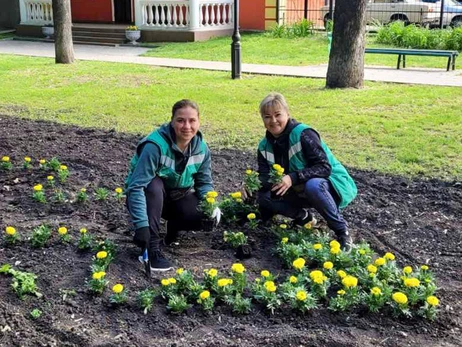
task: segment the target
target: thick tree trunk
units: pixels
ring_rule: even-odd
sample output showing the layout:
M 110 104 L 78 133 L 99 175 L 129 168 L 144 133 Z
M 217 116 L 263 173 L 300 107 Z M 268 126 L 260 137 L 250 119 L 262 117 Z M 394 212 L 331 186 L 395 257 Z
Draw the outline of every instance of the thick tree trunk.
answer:
M 365 12 L 367 0 L 336 0 L 334 15 L 334 24 L 332 46 L 330 54 L 326 83 L 326 87 L 331 88 L 359 88 L 363 87 L 364 71 L 365 27 Z
M 70 0 L 52 0 L 54 23 L 55 47 L 55 62 L 57 63 L 70 64 L 74 62 L 74 55 L 72 35 L 72 24 Z

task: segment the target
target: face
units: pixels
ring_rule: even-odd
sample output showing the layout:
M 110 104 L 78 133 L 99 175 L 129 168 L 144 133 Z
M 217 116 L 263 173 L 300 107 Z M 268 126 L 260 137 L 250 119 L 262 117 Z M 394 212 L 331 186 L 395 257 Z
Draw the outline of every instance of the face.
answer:
M 280 135 L 284 130 L 286 126 L 289 119 L 289 115 L 282 107 L 275 105 L 267 110 L 267 111 L 262 117 L 265 127 L 272 135 L 276 137 Z
M 199 118 L 197 111 L 191 107 L 187 106 L 176 111 L 176 112 L 172 120 L 172 125 L 176 134 L 176 138 L 178 142 L 189 142 L 196 134 L 198 130 L 200 125 Z

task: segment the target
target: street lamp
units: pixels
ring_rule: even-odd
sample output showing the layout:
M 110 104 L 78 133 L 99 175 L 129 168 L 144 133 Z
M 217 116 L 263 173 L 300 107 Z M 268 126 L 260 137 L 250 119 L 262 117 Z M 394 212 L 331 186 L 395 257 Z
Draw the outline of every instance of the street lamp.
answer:
M 239 28 L 239 0 L 234 0 L 234 29 L 232 37 L 231 52 L 231 58 L 232 70 L 231 68 L 232 75 L 232 79 L 241 79 L 241 48 Z

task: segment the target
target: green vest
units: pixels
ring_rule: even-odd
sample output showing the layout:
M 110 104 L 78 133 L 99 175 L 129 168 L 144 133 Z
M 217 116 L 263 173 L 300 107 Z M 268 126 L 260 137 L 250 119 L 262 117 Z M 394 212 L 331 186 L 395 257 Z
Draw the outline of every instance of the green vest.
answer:
M 129 173 L 125 184 L 128 185 L 132 173 L 136 167 L 139 159 L 138 150 L 147 142 L 153 143 L 159 146 L 161 152 L 161 156 L 158 167 L 156 169 L 156 175 L 162 179 L 166 189 L 187 188 L 194 186 L 194 179 L 193 175 L 197 173 L 204 160 L 207 147 L 204 141 L 199 144 L 200 148 L 199 152 L 189 157 L 186 167 L 181 175 L 176 172 L 175 167 L 175 154 L 170 145 L 158 131 L 154 131 L 146 137 L 140 141 L 137 147 L 137 152 L 133 157 L 130 163 Z
M 328 179 L 332 184 L 335 190 L 341 199 L 339 207 L 344 208 L 357 196 L 357 188 L 353 180 L 343 165 L 335 157 L 325 143 L 321 139 L 321 144 L 326 154 L 332 169 L 331 174 Z M 303 124 L 298 124 L 291 132 L 289 136 L 289 142 L 290 146 L 289 153 L 289 173 L 301 170 L 306 167 L 307 164 L 302 151 L 302 146 L 300 140 L 302 131 L 311 127 Z M 269 143 L 265 137 L 261 141 L 258 148 L 259 151 L 268 162 L 271 167 L 275 162 L 273 147 L 271 143 Z

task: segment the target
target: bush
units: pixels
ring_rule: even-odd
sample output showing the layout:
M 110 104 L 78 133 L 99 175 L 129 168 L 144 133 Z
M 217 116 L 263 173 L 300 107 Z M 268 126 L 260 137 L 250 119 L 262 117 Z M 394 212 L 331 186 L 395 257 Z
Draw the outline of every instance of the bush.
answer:
M 270 31 L 270 36 L 278 38 L 291 38 L 306 37 L 314 34 L 313 33 L 314 23 L 305 19 L 302 20 L 302 21 L 294 23 L 291 25 L 278 25 L 274 27 Z
M 398 47 L 422 49 L 445 49 L 462 51 L 462 27 L 442 29 L 431 29 L 414 25 L 405 26 L 404 22 L 398 21 L 389 24 L 380 26 L 377 35 L 377 43 L 392 45 Z

